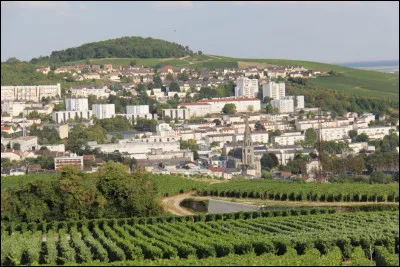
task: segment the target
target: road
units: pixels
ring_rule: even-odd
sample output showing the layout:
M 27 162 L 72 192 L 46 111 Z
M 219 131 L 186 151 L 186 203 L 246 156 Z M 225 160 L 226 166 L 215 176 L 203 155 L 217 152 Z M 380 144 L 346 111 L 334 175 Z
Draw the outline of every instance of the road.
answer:
M 194 215 L 195 213 L 189 210 L 184 208 L 179 205 L 182 200 L 183 202 L 183 199 L 187 198 L 193 195 L 194 191 L 191 191 L 186 193 L 173 196 L 162 199 L 162 203 L 164 207 L 165 207 L 167 211 L 175 215 Z

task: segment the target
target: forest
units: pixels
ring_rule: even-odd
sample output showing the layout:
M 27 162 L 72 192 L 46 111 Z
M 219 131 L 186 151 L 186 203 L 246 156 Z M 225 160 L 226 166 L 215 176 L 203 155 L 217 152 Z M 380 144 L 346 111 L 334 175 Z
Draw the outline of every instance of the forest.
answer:
M 30 62 L 34 64 L 39 64 L 43 61 L 49 62 L 49 60 L 55 63 L 71 61 L 94 58 L 170 58 L 174 57 L 177 58 L 194 54 L 189 48 L 190 47 L 158 39 L 137 37 L 121 37 L 123 38 L 112 39 L 98 42 L 88 43 L 77 47 L 59 51 L 53 51 L 50 56 L 42 56 L 38 58 L 33 58 Z

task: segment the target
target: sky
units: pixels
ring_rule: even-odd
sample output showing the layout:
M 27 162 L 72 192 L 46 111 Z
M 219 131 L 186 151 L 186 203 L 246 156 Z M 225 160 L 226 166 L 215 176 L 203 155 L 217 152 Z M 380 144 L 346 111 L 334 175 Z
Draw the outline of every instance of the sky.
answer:
M 317 1 L 294 1 L 266 2 L 249 1 L 213 2 L 198 1 L 152 2 L 94 1 L 96 2 L 74 1 L 45 2 L 37 1 L 1 1 L 1 62 L 13 57 L 23 60 L 29 60 L 34 57 L 50 55 L 52 51 L 62 50 L 87 43 L 128 36 L 150 37 L 178 43 L 187 46 L 194 51 L 200 50 L 206 54 L 244 58 L 267 58 L 305 60 L 332 63 L 383 60 L 399 60 L 399 2 L 395 1 L 380 2 L 346 1 L 329 2 Z

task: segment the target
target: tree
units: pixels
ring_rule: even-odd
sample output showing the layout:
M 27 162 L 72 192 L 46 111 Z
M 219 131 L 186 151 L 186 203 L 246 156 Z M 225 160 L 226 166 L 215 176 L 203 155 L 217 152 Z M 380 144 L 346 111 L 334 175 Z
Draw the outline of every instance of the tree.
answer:
M 364 159 L 362 155 L 359 155 L 355 157 L 349 156 L 346 160 L 347 169 L 354 174 L 361 174 L 361 173 L 365 168 L 365 163 Z
M 193 156 L 194 160 L 200 159 L 199 158 L 199 154 L 197 150 L 193 150 Z
M 199 50 L 198 53 L 198 55 L 202 55 L 203 54 L 201 50 Z
M 178 80 L 184 81 L 188 81 L 189 79 L 189 77 L 185 69 L 182 73 L 178 74 Z
M 111 141 L 113 143 L 117 143 L 118 140 L 124 139 L 124 135 L 123 135 L 120 133 L 116 133 L 116 134 L 112 136 Z
M 255 125 L 255 130 L 264 130 L 265 132 L 266 129 L 261 123 L 259 120 Z
M 168 73 L 165 78 L 165 79 L 169 81 L 173 81 L 174 79 L 173 74 L 170 72 L 168 72 Z
M 254 106 L 253 105 L 249 105 L 247 108 L 247 111 L 252 112 L 254 110 Z
M 13 143 L 13 149 L 16 150 L 20 150 L 21 148 L 21 147 L 20 143 Z
M 180 92 L 180 87 L 177 81 L 172 81 L 169 88 L 169 91 L 174 92 Z
M 235 114 L 236 112 L 236 105 L 232 103 L 228 104 L 225 104 L 222 111 L 223 111 L 223 113 L 230 115 Z
M 355 141 L 358 142 L 368 142 L 369 140 L 369 138 L 367 134 L 363 133 L 359 134 L 361 135 L 356 136 L 356 137 Z
M 357 134 L 357 130 L 350 130 L 348 133 L 349 137 L 351 138 L 352 142 L 354 142 L 356 138 L 358 133 Z
M 131 60 L 130 62 L 130 66 L 135 66 L 137 64 L 136 60 Z
M 164 122 L 169 123 L 170 123 L 172 119 L 171 118 L 170 116 L 166 115 L 164 118 Z
M 262 169 L 270 171 L 268 170 L 270 170 L 275 167 L 279 165 L 279 163 L 278 159 L 274 153 L 264 153 L 261 159 L 261 165 Z
M 163 85 L 162 81 L 159 75 L 155 75 L 157 76 L 154 76 L 153 80 L 154 84 L 154 88 L 161 88 Z
M 221 142 L 214 141 L 209 145 L 212 147 L 219 147 L 220 143 Z
M 308 128 L 305 133 L 305 138 L 304 143 L 303 141 L 304 146 L 309 147 L 315 147 L 317 142 L 317 134 L 315 129 L 313 128 Z

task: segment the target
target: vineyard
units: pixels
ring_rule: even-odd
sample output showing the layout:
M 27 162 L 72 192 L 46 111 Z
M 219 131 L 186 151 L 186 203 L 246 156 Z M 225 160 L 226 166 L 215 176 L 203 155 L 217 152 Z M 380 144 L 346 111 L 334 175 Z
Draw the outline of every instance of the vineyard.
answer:
M 380 184 L 376 185 L 364 184 L 326 184 L 314 183 L 300 184 L 296 183 L 258 180 L 248 180 L 246 181 L 237 181 L 221 184 L 213 184 L 201 189 L 197 189 L 198 194 L 204 196 L 232 197 L 233 198 L 255 198 L 285 201 L 285 200 L 296 201 L 316 201 L 339 202 L 399 202 L 399 189 L 398 184 Z
M 206 216 L 186 216 L 189 221 L 164 221 L 160 223 L 146 219 L 139 221 L 135 218 L 70 222 L 31 225 L 17 229 L 2 225 L 1 245 L 2 249 L 1 258 L 1 265 L 24 265 L 39 264 L 60 265 L 81 264 L 96 265 L 100 264 L 133 265 L 285 265 L 322 265 L 342 264 L 344 260 L 356 265 L 398 265 L 399 237 L 399 211 L 391 211 L 343 213 L 332 213 L 326 209 L 314 209 L 316 214 L 302 215 L 302 211 L 271 211 L 242 213 L 243 217 L 232 213 L 228 217 L 221 214 L 210 214 Z

